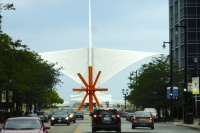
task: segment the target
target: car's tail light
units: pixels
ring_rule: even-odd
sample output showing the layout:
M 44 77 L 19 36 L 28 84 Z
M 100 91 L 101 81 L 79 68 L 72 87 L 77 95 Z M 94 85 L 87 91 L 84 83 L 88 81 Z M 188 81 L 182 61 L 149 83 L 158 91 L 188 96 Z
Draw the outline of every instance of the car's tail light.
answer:
M 116 118 L 120 118 L 120 115 L 118 114 L 117 113 Z
M 137 120 L 138 118 L 137 117 L 133 117 L 133 120 Z
M 99 116 L 96 114 L 94 114 L 93 117 L 96 118 Z
M 149 117 L 148 120 L 153 120 L 153 118 L 151 117 Z

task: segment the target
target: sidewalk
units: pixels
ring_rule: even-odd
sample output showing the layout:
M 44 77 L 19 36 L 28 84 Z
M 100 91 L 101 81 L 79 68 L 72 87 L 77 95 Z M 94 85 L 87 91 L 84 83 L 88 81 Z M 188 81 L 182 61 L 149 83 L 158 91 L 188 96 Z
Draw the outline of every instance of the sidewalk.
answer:
M 199 126 L 200 122 L 200 118 L 194 118 L 193 120 L 193 124 L 191 124 L 183 123 L 183 120 L 179 120 L 175 119 L 174 122 L 176 126 L 182 126 L 191 128 L 195 129 L 200 130 L 200 124 Z

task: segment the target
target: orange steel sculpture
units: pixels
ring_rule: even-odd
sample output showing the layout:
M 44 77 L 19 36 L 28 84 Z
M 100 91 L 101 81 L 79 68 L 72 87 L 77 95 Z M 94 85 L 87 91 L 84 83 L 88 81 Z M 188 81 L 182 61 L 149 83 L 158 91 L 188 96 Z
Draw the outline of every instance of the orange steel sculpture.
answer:
M 79 111 L 82 107 L 85 101 L 85 100 L 89 94 L 89 111 L 93 111 L 93 96 L 95 100 L 98 107 L 100 107 L 101 106 L 99 102 L 95 93 L 97 91 L 108 91 L 108 89 L 106 88 L 100 88 L 96 89 L 95 86 L 97 82 L 100 75 L 101 71 L 99 71 L 94 83 L 93 82 L 93 71 L 92 66 L 88 66 L 88 79 L 89 83 L 86 82 L 80 73 L 77 74 L 82 81 L 86 88 L 83 89 L 79 88 L 73 88 L 73 91 L 77 92 L 81 92 L 85 91 L 86 93 L 79 107 L 78 108 Z

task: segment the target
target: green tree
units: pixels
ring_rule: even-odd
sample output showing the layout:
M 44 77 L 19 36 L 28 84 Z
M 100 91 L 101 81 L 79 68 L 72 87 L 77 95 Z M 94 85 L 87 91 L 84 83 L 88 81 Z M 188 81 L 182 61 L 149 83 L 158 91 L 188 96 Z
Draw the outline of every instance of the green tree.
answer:
M 133 103 L 137 106 L 142 106 L 143 108 L 148 107 L 152 107 L 157 108 L 164 107 L 165 92 L 166 90 L 164 85 L 170 86 L 170 83 L 166 84 L 162 79 L 163 78 L 170 78 L 170 56 L 167 56 L 161 55 L 158 57 L 153 57 L 151 62 L 147 64 L 143 64 L 139 70 L 139 73 L 137 77 L 137 85 L 136 82 L 136 78 L 130 77 L 127 78 L 132 79 L 132 83 L 129 83 L 129 87 L 131 91 L 127 98 L 129 102 Z M 173 86 L 177 86 L 179 88 L 179 99 L 183 99 L 182 98 L 182 89 L 181 89 L 183 86 L 182 82 L 184 78 L 183 79 L 183 74 L 179 69 L 175 63 L 173 63 Z M 180 100 L 178 106 L 182 106 L 183 101 L 181 100 Z M 169 99 L 167 102 L 169 103 Z

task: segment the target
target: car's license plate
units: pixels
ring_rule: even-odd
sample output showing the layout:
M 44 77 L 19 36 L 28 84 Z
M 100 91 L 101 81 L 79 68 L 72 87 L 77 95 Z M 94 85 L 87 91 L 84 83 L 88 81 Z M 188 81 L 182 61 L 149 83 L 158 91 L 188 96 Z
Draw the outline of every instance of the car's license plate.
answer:
M 78 117 L 80 117 L 79 115 Z
M 108 117 L 104 117 L 104 120 L 109 121 L 111 119 Z
M 58 122 L 61 122 L 61 120 L 58 120 Z
M 140 121 L 145 121 L 145 119 L 140 119 Z

